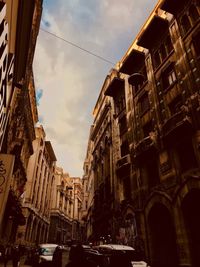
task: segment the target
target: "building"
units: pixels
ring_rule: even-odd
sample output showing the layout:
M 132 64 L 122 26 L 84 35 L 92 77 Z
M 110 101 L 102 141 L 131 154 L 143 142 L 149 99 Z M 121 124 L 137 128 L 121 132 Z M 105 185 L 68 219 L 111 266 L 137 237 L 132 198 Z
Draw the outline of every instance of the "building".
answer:
M 82 234 L 81 213 L 83 197 L 82 190 L 82 179 L 79 177 L 70 177 L 70 178 L 72 185 L 72 190 L 73 208 L 73 216 L 72 235 L 72 240 L 76 242 L 77 241 L 81 241 L 82 239 Z
M 92 158 L 93 143 L 91 140 L 91 134 L 92 128 L 91 126 L 89 137 L 86 156 L 84 162 L 83 168 L 82 189 L 83 199 L 82 203 L 81 216 L 83 227 L 84 230 L 82 236 L 83 236 L 83 240 L 86 241 L 92 239 L 93 227 L 92 229 L 93 224 L 92 213 L 92 207 L 94 203 L 94 179 L 92 166 L 92 162 L 93 156 Z
M 102 229 L 104 224 L 106 230 L 111 232 L 113 241 L 134 246 L 148 262 L 152 267 L 163 266 L 200 266 L 199 249 L 200 232 L 198 228 L 200 220 L 198 204 L 200 199 L 200 158 L 199 145 L 200 122 L 199 117 L 200 93 L 199 89 L 200 77 L 199 55 L 200 25 L 200 1 L 184 1 L 160 0 L 122 59 L 108 75 L 103 91 L 111 105 L 113 114 L 110 118 L 112 127 L 111 136 L 112 165 L 109 182 L 114 181 L 114 202 L 110 211 L 110 217 L 106 217 L 106 212 L 110 208 L 102 209 L 100 203 L 102 207 L 112 194 L 106 197 L 99 182 L 107 178 L 104 172 L 105 156 L 104 150 L 102 150 L 104 129 L 107 121 L 102 108 L 96 109 L 101 114 L 94 124 L 92 136 L 93 145 L 94 177 L 94 217 L 93 232 L 106 233 Z M 106 102 L 101 91 L 97 103 Z M 99 218 L 104 216 L 104 220 Z
M 50 227 L 49 231 L 48 242 L 52 243 L 61 244 L 67 244 L 72 238 L 73 211 L 74 207 L 73 194 L 73 184 L 70 178 L 68 173 L 64 173 L 62 168 L 56 167 L 55 172 L 55 178 L 53 187 L 52 198 L 52 204 L 50 214 Z
M 33 146 L 34 152 L 31 156 L 28 163 L 27 174 L 27 179 L 23 201 L 22 208 L 23 206 L 23 213 L 26 218 L 25 225 L 19 227 L 18 232 L 18 236 L 17 243 L 29 244 L 31 245 L 40 243 L 47 242 L 48 238 L 49 229 L 50 221 L 50 211 L 52 206 L 53 198 L 53 189 L 55 182 L 55 170 L 56 158 L 52 146 L 50 142 L 45 140 L 45 133 L 42 126 L 36 128 L 36 138 L 33 142 Z
M 42 8 L 42 0 L 31 1 L 21 0 L 6 0 L 0 2 L 1 42 L 2 51 L 1 56 L 1 71 L 3 75 L 1 79 L 0 116 L 0 143 L 1 161 L 3 172 L 5 167 L 7 172 L 6 178 L 2 173 L 1 192 L 1 196 L 0 201 L 1 205 L 0 222 L 0 237 L 2 242 L 15 242 L 19 225 L 25 224 L 25 218 L 22 212 L 21 199 L 27 179 L 27 167 L 29 158 L 33 151 L 32 142 L 35 138 L 35 132 L 34 127 L 37 120 L 37 111 L 35 97 L 34 78 L 32 68 L 33 57 L 40 23 Z M 26 111 L 24 108 L 26 105 Z M 8 163 L 10 166 L 8 169 Z
M 92 241 L 99 242 L 104 239 L 108 238 L 114 230 L 114 216 L 113 209 L 116 204 L 117 192 L 115 189 L 116 185 L 116 176 L 113 170 L 113 167 L 117 159 L 117 153 L 113 153 L 118 149 L 119 151 L 119 143 L 117 138 L 118 134 L 115 123 L 113 119 L 114 114 L 113 110 L 112 101 L 109 97 L 105 96 L 105 89 L 107 85 L 110 81 L 108 76 L 105 80 L 100 93 L 93 112 L 94 117 L 94 121 L 92 126 L 91 133 L 90 137 L 92 142 L 92 149 L 90 153 L 92 153 L 92 168 L 93 174 L 92 174 L 94 182 L 94 197 L 90 221 L 91 219 L 92 225 Z

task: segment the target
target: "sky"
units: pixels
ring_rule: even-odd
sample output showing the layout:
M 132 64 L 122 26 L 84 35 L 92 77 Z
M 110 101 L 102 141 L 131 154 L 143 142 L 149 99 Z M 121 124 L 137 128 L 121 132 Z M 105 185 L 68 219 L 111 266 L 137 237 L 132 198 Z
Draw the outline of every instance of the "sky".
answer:
M 46 133 L 46 140 L 51 141 L 57 160 L 57 166 L 61 167 L 72 176 L 77 176 L 81 177 L 83 174 L 83 165 L 86 153 L 90 127 L 93 121 L 92 112 L 105 79 L 111 68 L 123 57 L 153 9 L 158 0 L 57 0 L 44 0 L 42 18 L 40 26 L 40 30 L 37 41 L 33 67 L 34 73 L 39 119 L 39 123 L 43 126 Z M 108 61 L 105 61 L 86 52 L 77 47 L 80 47 Z M 62 40 L 52 35 L 53 34 L 62 38 Z

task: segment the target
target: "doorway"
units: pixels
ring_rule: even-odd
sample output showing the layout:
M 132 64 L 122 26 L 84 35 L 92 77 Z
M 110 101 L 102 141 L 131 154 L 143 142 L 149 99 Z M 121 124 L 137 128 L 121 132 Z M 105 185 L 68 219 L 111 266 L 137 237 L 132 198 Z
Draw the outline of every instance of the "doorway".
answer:
M 148 219 L 150 234 L 150 239 L 149 246 L 151 258 L 151 267 L 178 267 L 178 261 L 176 244 L 176 240 L 174 227 L 170 213 L 168 209 L 162 204 L 156 203 L 152 208 L 149 214 Z
M 192 266 L 195 267 L 199 267 L 200 265 L 200 256 L 199 258 L 200 252 L 200 214 L 199 210 L 200 196 L 200 190 L 198 189 L 192 189 L 185 197 L 183 200 L 182 204 L 182 208 L 185 225 L 189 243 L 192 261 Z

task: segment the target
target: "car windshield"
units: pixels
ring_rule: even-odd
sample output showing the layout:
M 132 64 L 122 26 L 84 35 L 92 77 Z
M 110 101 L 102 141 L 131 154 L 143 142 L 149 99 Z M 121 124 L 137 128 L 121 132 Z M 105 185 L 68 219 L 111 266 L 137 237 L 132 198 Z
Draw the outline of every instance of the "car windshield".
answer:
M 55 250 L 55 247 L 43 247 L 41 248 L 40 249 L 40 254 L 46 256 L 52 256 Z

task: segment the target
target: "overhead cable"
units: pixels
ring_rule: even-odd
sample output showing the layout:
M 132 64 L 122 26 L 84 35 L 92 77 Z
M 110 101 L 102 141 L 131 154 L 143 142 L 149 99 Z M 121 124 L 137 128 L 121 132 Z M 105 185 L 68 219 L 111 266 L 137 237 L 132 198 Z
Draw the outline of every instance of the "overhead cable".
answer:
M 116 65 L 114 63 L 94 53 L 86 49 L 85 49 L 74 43 L 65 39 L 64 38 L 57 35 L 42 28 L 40 28 L 40 30 L 49 34 L 65 42 L 66 43 L 71 45 L 87 53 L 100 59 L 112 65 Z

